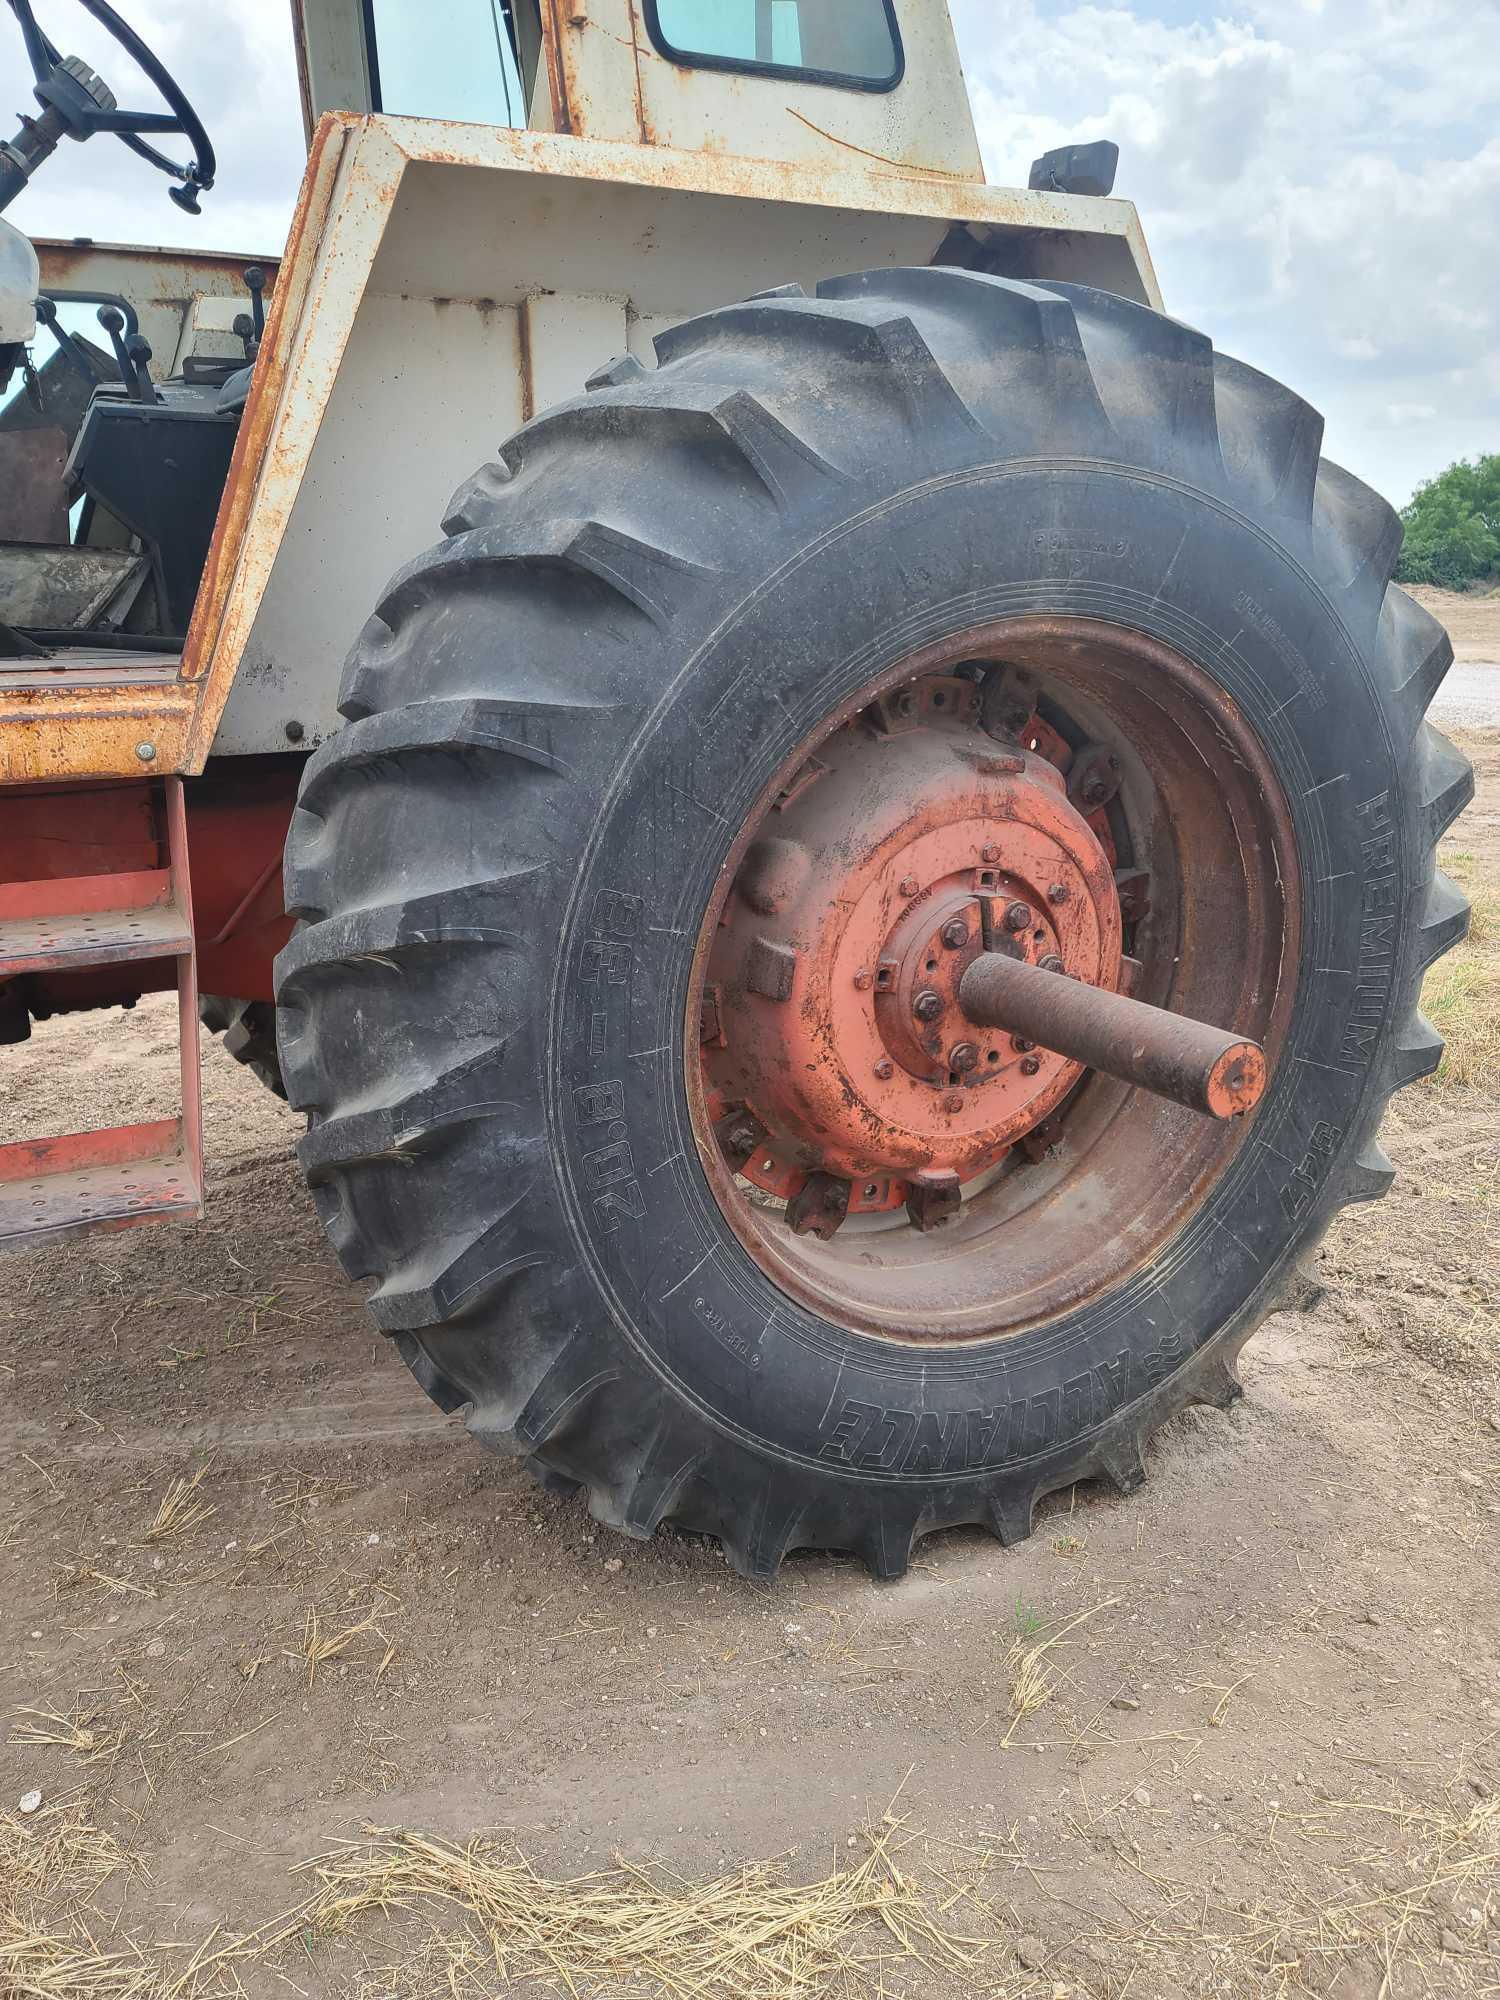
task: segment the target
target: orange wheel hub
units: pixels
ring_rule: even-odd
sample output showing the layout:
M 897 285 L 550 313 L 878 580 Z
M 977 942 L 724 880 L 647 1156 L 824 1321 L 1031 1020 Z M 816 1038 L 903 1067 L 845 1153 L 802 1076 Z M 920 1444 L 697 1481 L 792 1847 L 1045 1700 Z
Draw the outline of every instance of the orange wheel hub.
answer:
M 1069 801 L 1062 739 L 1032 733 L 1012 748 L 980 730 L 978 687 L 962 677 L 930 676 L 886 695 L 828 738 L 772 803 L 744 854 L 709 951 L 704 990 L 703 1057 L 706 1106 L 728 1165 L 767 1194 L 791 1200 L 826 1188 L 830 1211 L 885 1211 L 982 1176 L 1055 1109 L 1081 1075 L 1080 1065 L 965 1017 L 958 995 L 962 974 L 981 952 L 998 950 L 1111 990 L 1120 983 L 1121 915 L 1106 814 Z

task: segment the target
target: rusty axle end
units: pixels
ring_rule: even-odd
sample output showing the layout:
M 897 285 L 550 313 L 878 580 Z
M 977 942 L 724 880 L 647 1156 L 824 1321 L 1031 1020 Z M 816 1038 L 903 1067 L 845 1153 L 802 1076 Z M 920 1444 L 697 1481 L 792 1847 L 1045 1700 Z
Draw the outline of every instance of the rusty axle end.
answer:
M 994 1028 L 1002 1028 L 1075 1061 L 1219 1120 L 1242 1115 L 1259 1103 L 1267 1081 L 1267 1062 L 1261 1045 L 1230 1032 L 1036 966 L 999 951 L 980 954 L 965 972 L 959 986 L 959 1004 L 967 1020 Z

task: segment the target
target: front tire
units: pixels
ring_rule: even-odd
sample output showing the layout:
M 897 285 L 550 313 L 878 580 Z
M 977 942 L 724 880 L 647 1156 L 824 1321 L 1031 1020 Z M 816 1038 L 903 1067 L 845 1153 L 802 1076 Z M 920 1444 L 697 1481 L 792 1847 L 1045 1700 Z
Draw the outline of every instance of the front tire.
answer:
M 878 1576 L 899 1575 L 918 1534 L 977 1520 L 1011 1542 L 1029 1532 L 1037 1498 L 1082 1477 L 1138 1485 L 1146 1436 L 1179 1406 L 1237 1396 L 1233 1359 L 1341 1205 L 1383 1194 L 1392 1173 L 1374 1138 L 1390 1091 L 1435 1067 L 1442 1046 L 1416 1009 L 1423 971 L 1465 928 L 1464 899 L 1434 868 L 1435 843 L 1471 794 L 1468 766 L 1422 719 L 1452 654 L 1439 626 L 1389 582 L 1400 526 L 1386 504 L 1317 454 L 1322 422 L 1303 402 L 1177 323 L 1107 294 L 932 268 L 871 273 L 714 311 L 657 339 L 658 369 L 613 363 L 582 398 L 531 422 L 454 498 L 446 542 L 400 571 L 350 657 L 340 703 L 349 725 L 309 762 L 287 848 L 287 906 L 303 923 L 277 962 L 281 1057 L 290 1098 L 311 1116 L 301 1156 L 332 1242 L 427 1390 L 486 1442 L 528 1456 L 547 1480 L 586 1486 L 597 1518 L 642 1537 L 666 1520 L 719 1536 L 740 1572 L 765 1577 L 794 1546 L 855 1549 Z M 716 1181 L 695 1088 L 701 933 L 752 817 L 792 793 L 809 745 L 976 632 L 992 668 L 1021 659 L 1061 740 L 1127 712 L 1087 670 L 1092 642 L 1174 663 L 1198 691 L 1169 754 L 1143 745 L 1136 808 L 1099 838 L 1158 851 L 1173 892 L 1135 947 L 1164 1004 L 1181 1003 L 1182 950 L 1215 894 L 1172 829 L 1174 768 L 1195 786 L 1226 864 L 1240 847 L 1266 968 L 1224 992 L 1263 1014 L 1276 1062 L 1267 1098 L 1154 1238 L 1136 1210 L 1108 1264 L 1001 1325 L 976 1284 L 962 1325 L 883 1312 L 877 1286 L 847 1305 L 759 1253 Z M 1206 775 L 1224 748 L 1267 774 L 1213 820 Z M 1083 1130 L 1142 1115 L 1086 1077 L 1068 1101 Z M 975 1184 L 953 1241 L 969 1245 L 1006 1179 Z M 1274 797 L 1285 855 L 1262 867 L 1254 799 Z M 1061 1169 L 1052 1208 L 1076 1216 L 1088 1189 Z M 1127 1193 L 1088 1212 L 1106 1237 Z M 1292 874 L 1293 905 L 1254 885 Z

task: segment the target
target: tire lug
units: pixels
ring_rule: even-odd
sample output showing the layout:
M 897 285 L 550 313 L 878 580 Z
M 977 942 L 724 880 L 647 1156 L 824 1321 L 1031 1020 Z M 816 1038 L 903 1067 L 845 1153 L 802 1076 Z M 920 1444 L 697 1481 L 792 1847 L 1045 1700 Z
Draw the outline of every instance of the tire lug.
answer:
M 956 1173 L 950 1171 L 926 1170 L 915 1176 L 909 1187 L 906 1206 L 908 1217 L 913 1227 L 924 1233 L 949 1221 L 958 1213 L 961 1203 L 960 1184 Z
M 825 1241 L 831 1239 L 847 1218 L 852 1184 L 848 1180 L 821 1171 L 810 1174 L 802 1189 L 787 1202 L 786 1220 L 793 1233 L 800 1235 L 812 1234 Z

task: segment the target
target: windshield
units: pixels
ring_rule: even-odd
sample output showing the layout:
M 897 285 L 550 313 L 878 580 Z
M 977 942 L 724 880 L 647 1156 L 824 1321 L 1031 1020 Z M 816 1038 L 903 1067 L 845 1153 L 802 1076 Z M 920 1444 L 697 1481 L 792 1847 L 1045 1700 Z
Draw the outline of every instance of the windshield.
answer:
M 685 64 L 799 76 L 807 80 L 870 90 L 892 89 L 901 78 L 902 50 L 891 0 L 646 0 L 646 18 L 654 42 L 666 57 Z

